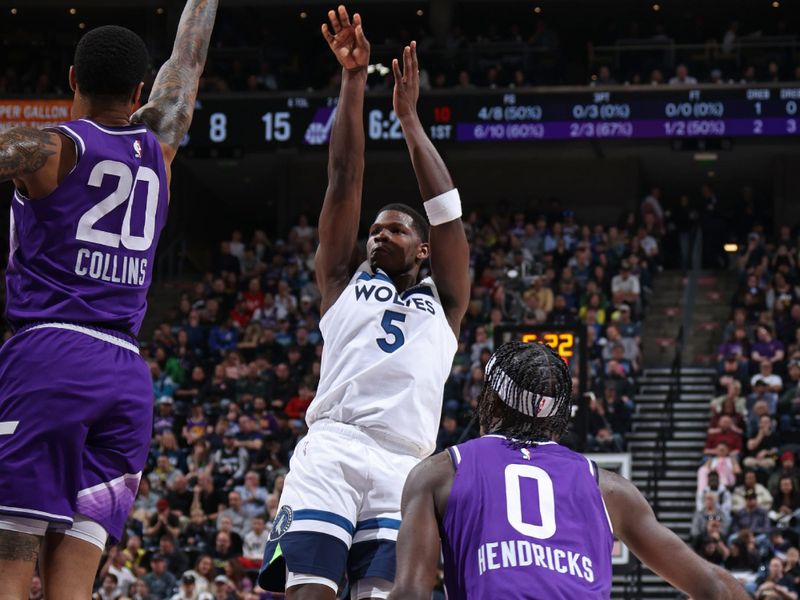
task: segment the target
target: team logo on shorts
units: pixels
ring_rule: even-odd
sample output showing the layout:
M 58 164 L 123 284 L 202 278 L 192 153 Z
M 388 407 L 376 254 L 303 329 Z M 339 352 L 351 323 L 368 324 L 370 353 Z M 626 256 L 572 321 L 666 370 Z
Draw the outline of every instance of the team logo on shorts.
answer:
M 289 529 L 293 520 L 293 511 L 288 505 L 284 505 L 277 514 L 274 520 L 273 527 L 270 537 L 271 541 L 281 538 Z

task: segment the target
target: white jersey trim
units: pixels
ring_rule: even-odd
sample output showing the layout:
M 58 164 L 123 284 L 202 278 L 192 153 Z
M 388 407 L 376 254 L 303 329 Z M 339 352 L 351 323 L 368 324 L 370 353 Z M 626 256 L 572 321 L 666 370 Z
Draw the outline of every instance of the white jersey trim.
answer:
M 15 513 L 28 514 L 51 518 L 69 521 L 72 522 L 73 518 L 65 515 L 61 515 L 32 509 L 27 509 L 2 505 L 0 505 L 0 510 Z
M 82 156 L 86 152 L 86 148 L 84 140 L 72 129 L 65 125 L 59 125 L 60 128 L 66 131 L 74 137 L 80 145 L 81 152 Z M 77 166 L 77 160 L 76 163 Z
M 83 489 L 78 492 L 76 496 L 79 498 L 105 488 L 110 488 L 115 486 L 119 483 L 122 483 L 130 479 L 134 479 L 138 482 L 141 478 L 142 472 L 140 471 L 134 474 L 131 473 L 125 474 L 110 481 L 97 484 L 88 488 Z
M 136 135 L 140 134 L 147 133 L 148 129 L 144 128 L 132 130 L 116 131 L 107 129 L 90 120 L 86 119 L 80 119 L 80 120 L 90 124 L 99 130 L 107 134 L 120 136 L 127 135 Z
M 128 350 L 139 355 L 139 348 L 133 344 L 109 334 L 73 324 L 61 323 L 45 323 L 33 326 L 27 329 L 23 333 L 40 329 L 51 328 L 74 331 L 84 334 L 102 341 L 104 341 Z

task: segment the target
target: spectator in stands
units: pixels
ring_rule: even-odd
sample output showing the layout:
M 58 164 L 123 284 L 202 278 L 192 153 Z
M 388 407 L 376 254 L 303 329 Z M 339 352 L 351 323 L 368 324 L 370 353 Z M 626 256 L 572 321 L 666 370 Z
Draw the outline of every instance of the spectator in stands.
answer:
M 779 487 L 779 483 L 782 478 L 787 477 L 792 478 L 795 489 L 800 488 L 800 470 L 795 465 L 795 455 L 792 451 L 786 450 L 780 455 L 780 468 L 773 472 L 770 476 L 767 485 L 768 490 L 773 496 L 777 495 Z
M 742 436 L 742 432 L 735 429 L 733 421 L 731 417 L 723 414 L 718 420 L 718 426 L 714 428 L 709 428 L 704 451 L 704 455 L 711 456 L 716 453 L 716 449 L 720 443 L 725 443 L 729 450 L 731 458 L 737 459 L 743 448 Z
M 143 580 L 149 590 L 151 597 L 156 600 L 164 600 L 171 597 L 177 584 L 177 581 L 174 575 L 166 569 L 166 562 L 164 557 L 160 554 L 156 552 L 151 558 L 150 562 L 151 572 L 144 576 Z
M 762 360 L 759 365 L 759 372 L 752 376 L 750 385 L 755 386 L 755 382 L 760 379 L 766 383 L 769 391 L 777 394 L 781 393 L 783 386 L 783 382 L 781 377 L 773 372 L 773 363 L 768 360 Z
M 727 394 L 714 398 L 711 402 L 711 413 L 710 428 L 719 427 L 719 421 L 724 416 L 729 417 L 732 421 L 732 430 L 743 436 L 745 430 L 746 402 L 745 398 L 740 395 L 741 385 L 738 380 L 730 380 L 727 385 Z
M 775 465 L 777 456 L 777 449 L 780 443 L 779 438 L 775 430 L 775 423 L 771 416 L 767 415 L 762 415 L 759 419 L 759 427 L 754 436 L 747 440 L 747 452 L 748 456 L 744 458 L 743 465 L 748 468 L 758 468 L 768 472 L 773 469 Z
M 170 534 L 163 534 L 159 540 L 159 554 L 164 557 L 167 565 L 167 570 L 174 575 L 178 577 L 189 567 L 189 560 L 185 553 L 176 546 L 176 538 Z
M 699 511 L 703 509 L 705 501 L 705 496 L 710 493 L 714 495 L 716 500 L 716 504 L 721 512 L 727 515 L 731 515 L 731 494 L 727 487 L 720 483 L 719 475 L 715 470 L 708 474 L 707 484 L 702 490 L 698 491 L 696 498 L 696 510 Z
M 210 555 L 206 554 L 201 554 L 196 560 L 195 564 L 193 569 L 185 571 L 183 576 L 189 575 L 195 578 L 195 589 L 198 595 L 209 592 L 211 588 L 211 582 L 213 581 L 215 574 L 213 561 Z
M 747 470 L 744 474 L 743 483 L 735 487 L 732 494 L 732 510 L 735 514 L 746 507 L 749 494 L 755 494 L 758 507 L 768 511 L 771 508 L 773 499 L 767 488 L 757 481 L 756 471 L 752 470 Z
M 773 330 L 767 325 L 761 324 L 756 331 L 757 340 L 752 346 L 751 359 L 757 363 L 766 360 L 772 363 L 783 361 L 785 356 L 784 344 L 779 340 L 774 339 L 773 334 Z
M 215 487 L 228 490 L 242 483 L 249 463 L 248 451 L 242 447 L 237 447 L 236 433 L 230 429 L 223 434 L 223 447 L 212 454 L 212 471 Z
M 154 545 L 165 535 L 177 536 L 180 532 L 180 520 L 178 516 L 170 511 L 169 501 L 165 498 L 160 498 L 156 505 L 157 512 L 150 519 L 144 530 L 144 534 L 148 538 L 150 545 Z
M 264 555 L 265 548 L 271 532 L 272 527 L 267 528 L 263 516 L 257 516 L 252 519 L 251 524 L 251 528 L 245 536 L 243 546 L 243 556 L 249 563 L 248 567 L 257 569 L 260 568 Z
M 717 496 L 714 492 L 709 492 L 704 495 L 702 508 L 696 511 L 693 517 L 690 532 L 692 540 L 696 543 L 699 537 L 704 536 L 707 531 L 707 521 L 714 520 L 720 521 L 721 527 L 721 531 L 727 531 L 730 525 L 731 519 L 730 515 L 725 513 L 717 504 Z
M 778 493 L 774 496 L 770 513 L 769 514 L 771 520 L 779 527 L 789 527 L 800 515 L 800 493 L 796 484 L 792 477 L 784 476 L 779 479 Z
M 226 518 L 230 519 L 233 529 L 241 538 L 249 528 L 249 518 L 242 505 L 242 500 L 240 494 L 235 491 L 231 491 L 228 495 L 228 507 L 220 512 L 217 519 L 217 527 L 220 528 L 220 523 L 222 519 Z
M 747 397 L 747 409 L 749 414 L 748 421 L 748 435 L 753 435 L 758 427 L 758 420 L 764 414 L 775 415 L 777 410 L 777 395 L 769 390 L 768 383 L 759 377 L 753 384 L 753 392 Z M 765 412 L 760 412 L 759 407 L 764 407 Z M 752 425 L 756 427 L 751 429 Z
M 711 471 L 717 471 L 719 478 L 721 484 L 727 487 L 733 487 L 737 476 L 741 471 L 738 461 L 729 456 L 729 449 L 726 443 L 720 442 L 717 446 L 715 456 L 708 458 L 705 462 L 698 470 L 698 490 L 703 490 L 708 483 L 708 476 Z
M 602 401 L 598 401 L 594 394 L 590 392 L 589 401 L 589 417 L 587 443 L 588 450 L 594 452 L 622 452 L 624 449 L 624 442 L 620 433 L 614 431 L 605 414 L 605 407 Z
M 624 303 L 634 308 L 637 314 L 641 311 L 641 288 L 639 278 L 631 273 L 631 265 L 629 260 L 623 260 L 620 265 L 620 275 L 615 275 L 612 279 L 612 302 L 616 307 Z
M 713 564 L 722 565 L 728 557 L 730 552 L 725 542 L 724 537 L 721 532 L 721 520 L 714 518 L 706 520 L 706 529 L 704 534 L 700 535 L 695 543 L 695 549 L 698 554 Z
M 772 558 L 769 563 L 768 569 L 764 577 L 759 577 L 756 581 L 757 587 L 754 593 L 755 600 L 797 600 L 798 596 L 797 592 L 797 588 L 793 579 L 789 576 L 784 575 L 782 561 L 778 558 Z
M 759 505 L 757 495 L 755 489 L 749 489 L 744 493 L 745 503 L 743 508 L 736 510 L 736 502 L 734 496 L 734 515 L 731 532 L 735 533 L 743 529 L 749 529 L 757 540 L 761 539 L 765 539 L 770 529 L 770 524 L 767 511 Z
M 688 68 L 685 64 L 681 63 L 676 66 L 675 74 L 669 81 L 669 85 L 695 85 L 698 83 L 696 78 L 690 75 Z
M 717 370 L 718 378 L 716 387 L 718 391 L 727 389 L 730 383 L 735 381 L 738 385 L 739 395 L 743 384 L 748 383 L 748 363 L 746 358 L 742 358 L 734 352 L 728 352 L 722 359 L 718 365 Z M 746 406 L 744 398 L 742 398 L 743 407 L 746 411 Z
M 235 488 L 241 499 L 242 509 L 249 520 L 263 514 L 268 496 L 267 490 L 259 484 L 259 474 L 255 471 L 248 471 L 245 475 L 244 484 Z
M 103 581 L 102 589 L 100 590 L 103 600 L 111 598 L 118 598 L 127 594 L 128 587 L 137 579 L 133 573 L 125 564 L 125 556 L 124 549 L 116 545 L 112 545 L 109 551 L 108 557 L 101 567 L 98 575 Z M 114 583 L 114 587 L 111 587 L 111 579 Z
M 747 529 L 743 529 L 736 533 L 733 537 L 729 545 L 730 554 L 728 558 L 725 562 L 725 568 L 732 571 L 755 573 L 759 569 L 761 560 L 759 550 L 754 535 Z
M 92 600 L 117 600 L 124 594 L 119 589 L 119 583 L 117 577 L 111 573 L 106 573 L 102 578 L 102 584 L 101 586 L 92 597 Z

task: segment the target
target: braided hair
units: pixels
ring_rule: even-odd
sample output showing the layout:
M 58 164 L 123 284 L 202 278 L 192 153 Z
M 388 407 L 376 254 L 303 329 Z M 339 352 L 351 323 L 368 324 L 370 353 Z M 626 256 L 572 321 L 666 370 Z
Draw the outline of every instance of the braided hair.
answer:
M 503 345 L 495 351 L 486 366 L 485 380 L 478 400 L 478 407 L 481 430 L 485 433 L 498 433 L 510 438 L 511 445 L 526 446 L 537 441 L 559 440 L 564 434 L 569 424 L 572 389 L 572 378 L 568 367 L 558 354 L 549 346 L 539 343 L 525 343 L 514 341 Z

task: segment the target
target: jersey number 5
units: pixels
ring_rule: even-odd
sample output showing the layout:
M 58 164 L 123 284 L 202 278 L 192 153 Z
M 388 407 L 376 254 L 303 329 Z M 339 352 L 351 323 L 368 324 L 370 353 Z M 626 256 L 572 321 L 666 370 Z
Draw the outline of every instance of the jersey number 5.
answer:
M 554 535 L 556 530 L 554 492 L 552 479 L 543 469 L 531 465 L 509 464 L 505 470 L 505 484 L 507 507 L 507 518 L 510 525 L 517 531 L 524 535 L 542 540 L 548 539 Z M 541 526 L 524 522 L 522 512 L 522 497 L 520 480 L 523 478 L 531 479 L 536 482 L 538 493 L 538 502 L 540 514 Z
M 91 171 L 88 183 L 90 187 L 101 188 L 106 175 L 117 177 L 117 187 L 111 194 L 84 213 L 79 221 L 76 235 L 76 239 L 119 249 L 120 244 L 129 250 L 140 251 L 147 251 L 152 244 L 155 233 L 155 221 L 159 195 L 160 183 L 157 173 L 148 167 L 138 167 L 135 177 L 127 165 L 118 161 L 106 160 L 97 164 Z M 131 225 L 134 197 L 139 183 L 144 184 L 147 188 L 143 231 L 141 236 L 133 235 Z M 120 233 L 115 233 L 94 228 L 98 221 L 127 201 L 127 205 Z
M 381 321 L 381 326 L 387 334 L 387 337 L 375 339 L 381 350 L 387 353 L 392 353 L 401 347 L 404 343 L 405 339 L 402 330 L 393 321 L 404 322 L 406 317 L 405 314 L 389 310 L 386 310 Z M 391 336 L 392 342 L 388 341 Z

